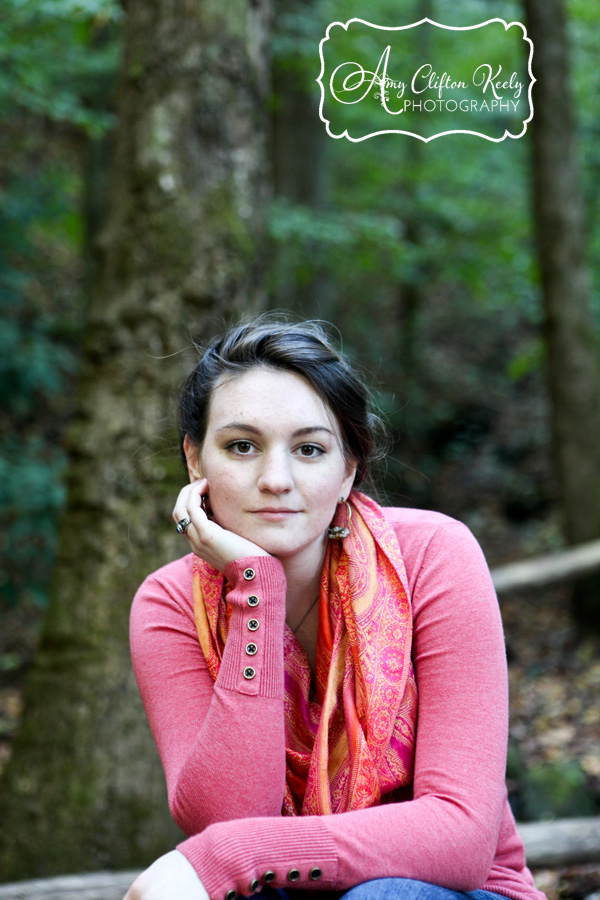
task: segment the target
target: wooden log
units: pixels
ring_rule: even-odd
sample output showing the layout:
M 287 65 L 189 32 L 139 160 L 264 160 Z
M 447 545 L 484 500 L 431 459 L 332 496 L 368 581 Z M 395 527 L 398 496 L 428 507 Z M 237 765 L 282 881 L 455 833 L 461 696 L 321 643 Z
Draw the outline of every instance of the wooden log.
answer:
M 524 842 L 529 868 L 549 868 L 590 863 L 600 863 L 600 817 L 581 818 L 518 824 L 518 830 Z M 122 900 L 129 887 L 139 873 L 135 871 L 110 873 L 103 872 L 25 881 L 0 886 L 0 900 Z
M 139 873 L 135 871 L 115 872 L 117 873 L 103 872 L 65 876 L 17 882 L 12 884 L 0 885 L 0 900 L 122 900 L 128 889 Z
M 588 817 L 518 824 L 518 830 L 524 842 L 528 867 L 533 868 L 549 868 L 590 863 L 600 863 L 600 817 Z
M 514 590 L 525 589 L 564 582 L 600 570 L 600 539 L 586 543 L 559 552 L 505 565 L 493 569 L 491 574 L 497 593 L 506 593 Z

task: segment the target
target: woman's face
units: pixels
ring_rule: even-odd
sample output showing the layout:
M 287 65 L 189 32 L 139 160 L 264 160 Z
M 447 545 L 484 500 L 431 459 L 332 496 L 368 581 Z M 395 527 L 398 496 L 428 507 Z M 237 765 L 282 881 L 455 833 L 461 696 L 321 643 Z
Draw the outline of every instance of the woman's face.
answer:
M 208 493 L 213 516 L 220 525 L 254 542 L 271 554 L 281 558 L 302 554 L 308 564 L 320 565 L 327 539 L 326 532 L 340 497 L 348 498 L 356 467 L 345 460 L 338 426 L 334 415 L 307 381 L 293 373 L 256 366 L 239 376 L 224 379 L 214 390 L 210 404 L 206 437 L 199 454 L 187 447 L 189 475 L 208 479 Z

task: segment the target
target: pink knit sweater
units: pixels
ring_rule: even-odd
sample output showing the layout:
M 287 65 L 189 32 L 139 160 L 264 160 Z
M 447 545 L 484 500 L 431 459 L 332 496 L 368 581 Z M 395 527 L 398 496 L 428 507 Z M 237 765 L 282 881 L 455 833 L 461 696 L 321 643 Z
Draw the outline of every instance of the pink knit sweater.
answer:
M 273 887 L 341 890 L 371 879 L 396 876 L 417 879 L 461 891 L 483 888 L 520 900 L 544 900 L 535 888 L 506 797 L 505 778 L 508 709 L 505 653 L 499 609 L 483 554 L 470 532 L 463 524 L 437 513 L 405 509 L 385 509 L 398 538 L 407 571 L 414 617 L 413 657 L 419 695 L 413 800 L 328 816 L 281 817 L 285 775 L 285 744 L 283 702 L 283 646 L 285 579 L 281 563 L 273 557 L 249 557 L 228 565 L 225 574 L 232 587 L 227 599 L 232 608 L 230 628 L 218 677 L 213 684 L 196 636 L 192 596 L 192 553 L 164 567 L 145 579 L 134 600 L 131 619 L 132 657 L 140 691 L 165 772 L 172 816 L 189 838 L 178 846 L 196 870 L 212 900 L 223 900 L 230 890 L 249 896 L 252 882 L 270 881 Z M 243 671 L 250 663 L 257 673 L 251 681 L 243 678 Z M 259 649 L 251 658 L 244 652 L 249 641 Z M 249 593 L 260 598 L 257 607 L 248 606 Z M 259 621 L 258 631 L 247 630 L 251 617 Z

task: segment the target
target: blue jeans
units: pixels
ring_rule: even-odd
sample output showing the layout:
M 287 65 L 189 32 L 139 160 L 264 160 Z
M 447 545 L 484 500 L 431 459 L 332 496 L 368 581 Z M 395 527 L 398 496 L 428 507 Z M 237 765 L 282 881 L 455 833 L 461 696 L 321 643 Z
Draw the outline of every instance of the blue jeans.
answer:
M 508 900 L 495 893 L 479 889 L 471 892 L 460 892 L 424 882 L 403 878 L 385 878 L 366 882 L 356 886 L 343 894 L 344 898 L 348 900 L 466 900 Z
M 278 900 L 275 895 L 279 895 L 279 900 L 311 900 L 318 897 L 322 900 L 329 898 L 333 900 L 390 900 L 507 900 L 507 898 L 496 893 L 480 889 L 469 892 L 460 892 L 424 882 L 403 878 L 383 878 L 362 883 L 344 892 L 289 890 L 266 888 L 257 896 L 268 900 Z

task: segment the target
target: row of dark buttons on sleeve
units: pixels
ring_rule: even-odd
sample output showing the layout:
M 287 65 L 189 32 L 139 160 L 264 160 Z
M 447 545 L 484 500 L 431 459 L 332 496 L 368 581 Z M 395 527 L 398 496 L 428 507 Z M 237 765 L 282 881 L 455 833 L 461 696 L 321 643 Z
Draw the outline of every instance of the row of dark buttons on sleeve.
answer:
M 308 876 L 311 880 L 315 881 L 320 879 L 322 875 L 322 871 L 319 867 L 314 867 L 309 871 Z M 263 884 L 269 884 L 276 880 L 276 873 L 269 869 L 264 875 L 262 879 Z M 293 868 L 287 873 L 287 880 L 291 882 L 297 881 L 301 875 L 300 870 Z M 250 893 L 254 893 L 260 888 L 260 882 L 255 878 L 249 885 Z M 225 900 L 236 900 L 237 894 L 235 890 L 229 890 L 225 896 Z
M 244 678 L 250 680 L 254 678 L 256 674 L 256 670 L 251 666 L 246 666 L 243 671 Z M 246 645 L 245 651 L 247 655 L 252 656 L 257 653 L 258 648 L 256 643 L 251 642 Z M 254 632 L 258 630 L 260 626 L 259 622 L 255 617 L 248 621 L 247 626 L 250 631 Z M 251 567 L 244 570 L 243 576 L 245 580 L 250 581 L 255 578 L 255 571 Z M 255 595 L 250 595 L 247 600 L 249 607 L 257 607 L 259 603 L 259 597 Z

